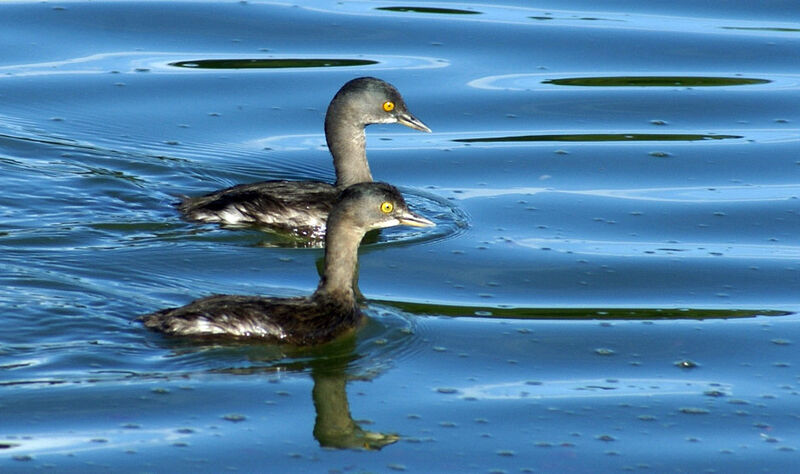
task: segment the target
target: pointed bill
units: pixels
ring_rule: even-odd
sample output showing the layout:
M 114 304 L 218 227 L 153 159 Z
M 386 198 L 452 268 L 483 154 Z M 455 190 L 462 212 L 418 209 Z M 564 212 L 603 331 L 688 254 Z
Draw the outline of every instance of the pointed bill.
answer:
M 415 117 L 409 113 L 403 113 L 397 116 L 398 123 L 417 130 L 429 133 L 431 132 L 431 129 L 426 126 L 423 122 Z
M 398 220 L 401 225 L 416 227 L 432 227 L 436 225 L 433 221 L 427 219 L 417 214 L 410 211 L 405 211 L 397 217 Z

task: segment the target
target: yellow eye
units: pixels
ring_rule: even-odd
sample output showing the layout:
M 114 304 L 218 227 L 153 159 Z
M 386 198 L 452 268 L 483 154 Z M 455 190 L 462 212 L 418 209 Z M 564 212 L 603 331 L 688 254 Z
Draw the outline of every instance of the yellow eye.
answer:
M 381 204 L 381 211 L 388 214 L 388 213 L 392 212 L 394 207 L 392 203 L 387 201 Z
M 390 101 L 385 101 L 382 106 L 384 111 L 389 112 L 391 112 L 395 107 L 395 106 L 394 102 Z

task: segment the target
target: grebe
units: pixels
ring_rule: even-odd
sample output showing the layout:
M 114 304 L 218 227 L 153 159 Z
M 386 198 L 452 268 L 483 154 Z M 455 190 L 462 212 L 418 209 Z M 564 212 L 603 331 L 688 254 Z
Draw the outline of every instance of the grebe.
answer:
M 312 345 L 326 342 L 359 326 L 363 318 L 354 291 L 358 247 L 366 232 L 373 229 L 402 225 L 421 227 L 435 226 L 433 222 L 410 211 L 398 190 L 391 185 L 373 182 L 353 185 L 341 192 L 334 202 L 328 221 L 328 230 L 325 236 L 324 270 L 316 291 L 308 297 L 288 298 L 276 298 L 255 296 L 217 295 L 199 299 L 183 307 L 166 309 L 140 317 L 146 327 L 171 335 L 190 336 L 229 336 L 262 338 L 297 345 Z
M 326 113 L 325 124 L 326 141 L 333 160 L 336 176 L 335 185 L 318 181 L 266 181 L 238 185 L 199 197 L 186 198 L 177 206 L 186 218 L 197 221 L 230 224 L 255 224 L 276 230 L 318 239 L 324 235 L 326 220 L 336 196 L 345 188 L 354 184 L 373 180 L 367 160 L 365 126 L 377 123 L 399 123 L 420 131 L 431 132 L 428 127 L 410 113 L 400 93 L 391 85 L 377 78 L 363 77 L 348 81 L 333 98 Z

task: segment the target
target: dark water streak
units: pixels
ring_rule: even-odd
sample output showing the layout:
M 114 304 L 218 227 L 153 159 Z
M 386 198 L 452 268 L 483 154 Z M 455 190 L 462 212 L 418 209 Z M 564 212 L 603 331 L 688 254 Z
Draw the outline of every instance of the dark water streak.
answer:
M 186 61 L 180 61 L 169 63 L 170 66 L 197 69 L 260 69 L 283 68 L 316 68 L 333 67 L 364 66 L 377 64 L 377 61 L 367 60 L 343 59 L 296 59 L 292 58 L 278 59 L 225 59 Z

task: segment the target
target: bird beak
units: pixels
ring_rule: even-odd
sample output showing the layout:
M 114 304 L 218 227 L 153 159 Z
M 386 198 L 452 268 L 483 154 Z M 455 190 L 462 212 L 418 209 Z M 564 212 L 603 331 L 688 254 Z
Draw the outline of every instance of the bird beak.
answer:
M 403 211 L 397 218 L 400 224 L 403 225 L 415 227 L 432 227 L 436 225 L 435 223 L 421 216 L 410 211 Z
M 431 132 L 431 129 L 427 127 L 424 123 L 409 113 L 408 112 L 397 115 L 398 123 L 417 130 L 429 133 Z

